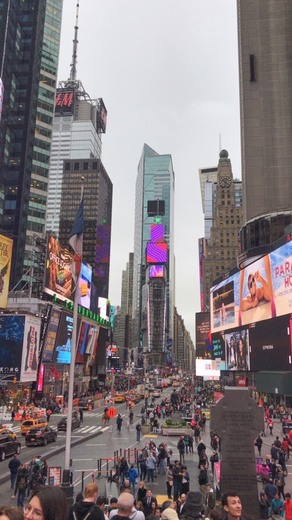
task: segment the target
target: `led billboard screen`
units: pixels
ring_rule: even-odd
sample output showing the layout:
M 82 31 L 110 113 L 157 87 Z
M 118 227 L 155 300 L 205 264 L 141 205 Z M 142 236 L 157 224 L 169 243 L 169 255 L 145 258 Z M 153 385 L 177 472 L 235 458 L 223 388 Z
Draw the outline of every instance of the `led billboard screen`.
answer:
M 57 333 L 61 311 L 59 309 L 53 308 L 51 312 L 50 321 L 48 327 L 43 350 L 42 358 L 42 362 L 52 362 L 53 358 L 54 351 Z
M 44 292 L 53 296 L 57 294 L 60 299 L 65 300 L 73 300 L 72 291 L 73 283 L 71 265 L 72 267 L 72 255 L 67 248 L 62 247 L 61 243 L 50 235 L 48 238 L 45 277 Z
M 39 317 L 27 315 L 25 321 L 24 337 L 22 355 L 21 374 L 20 378 L 21 382 L 29 382 L 36 381 L 37 377 L 38 362 L 39 352 L 40 328 L 41 324 Z
M 73 320 L 73 316 L 66 312 L 67 311 L 62 311 L 60 320 L 56 339 L 55 358 L 56 363 L 70 364 L 71 358 L 72 340 Z
M 292 311 L 292 242 L 289 241 L 245 268 L 219 283 L 211 289 L 210 299 L 211 313 L 211 328 L 212 332 L 236 328 L 287 314 Z
M 217 363 L 215 360 L 197 359 L 196 360 L 196 376 L 200 376 L 205 378 L 212 379 L 214 378 L 219 379 L 220 377 L 220 369 L 219 371 L 217 367 Z
M 165 230 L 164 232 L 165 226 L 162 224 L 151 224 L 150 229 L 150 241 L 153 242 L 157 242 L 164 241 L 165 235 Z
M 162 265 L 150 265 L 149 270 L 149 278 L 163 278 L 164 276 L 164 266 Z
M 23 344 L 25 323 L 25 316 L 15 315 L 2 315 L 0 318 L 0 376 L 6 375 L 10 375 L 17 378 L 18 382 L 20 380 L 21 366 Z
M 167 262 L 167 243 L 165 242 L 148 242 L 146 249 L 146 260 L 147 264 L 152 264 L 150 263 L 159 264 L 166 264 Z
M 10 280 L 10 276 L 12 256 L 13 240 L 2 235 L 0 235 L 0 308 L 7 308 L 8 293 Z
M 84 262 L 82 262 L 81 270 L 79 278 L 79 288 L 78 303 L 84 307 L 90 309 L 91 298 L 92 276 L 92 270 L 90 265 Z
M 209 312 L 199 312 L 201 313 L 196 313 L 195 317 L 196 325 L 196 357 L 206 359 L 212 359 L 212 341 L 210 329 L 210 316 Z M 220 355 L 216 357 L 221 357 Z

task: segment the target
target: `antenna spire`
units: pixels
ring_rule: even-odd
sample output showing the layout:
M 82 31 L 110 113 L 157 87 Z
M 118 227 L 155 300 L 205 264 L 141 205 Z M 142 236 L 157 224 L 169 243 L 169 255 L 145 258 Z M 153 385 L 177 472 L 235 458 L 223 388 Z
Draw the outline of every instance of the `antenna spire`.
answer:
M 70 72 L 70 80 L 72 81 L 76 81 L 77 71 L 77 55 L 78 35 L 78 25 L 79 5 L 79 0 L 77 0 L 76 11 L 76 18 L 74 30 L 73 50 L 71 67 Z

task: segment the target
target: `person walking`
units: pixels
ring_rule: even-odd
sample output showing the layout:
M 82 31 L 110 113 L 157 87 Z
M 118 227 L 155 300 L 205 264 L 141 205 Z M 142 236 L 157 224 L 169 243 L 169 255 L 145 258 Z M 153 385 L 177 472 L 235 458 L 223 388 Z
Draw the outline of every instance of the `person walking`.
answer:
M 119 413 L 117 417 L 116 424 L 117 424 L 117 428 L 118 432 L 121 432 L 122 422 L 123 424 L 123 419 L 120 413 Z
M 15 486 L 15 483 L 18 471 L 19 468 L 21 463 L 19 459 L 17 454 L 15 453 L 13 457 L 9 462 L 8 467 L 10 471 L 11 485 L 11 489 L 13 490 Z
M 19 470 L 18 471 L 15 485 L 14 496 L 17 496 L 17 507 L 23 508 L 25 498 L 28 481 L 28 470 L 24 464 L 20 464 Z
M 128 476 L 130 483 L 131 488 L 133 495 L 134 497 L 136 493 L 136 480 L 138 477 L 139 476 L 138 471 L 134 465 L 135 464 L 131 463 L 129 471 Z
M 172 499 L 172 495 L 173 479 L 173 465 L 171 464 L 169 464 L 167 468 L 166 475 L 166 481 L 167 495 L 169 499 Z
M 141 430 L 142 428 L 140 423 L 137 423 L 136 428 L 136 441 L 139 442 L 140 442 L 141 434 Z
M 79 410 L 80 423 L 82 424 L 83 422 L 83 411 L 80 407 Z

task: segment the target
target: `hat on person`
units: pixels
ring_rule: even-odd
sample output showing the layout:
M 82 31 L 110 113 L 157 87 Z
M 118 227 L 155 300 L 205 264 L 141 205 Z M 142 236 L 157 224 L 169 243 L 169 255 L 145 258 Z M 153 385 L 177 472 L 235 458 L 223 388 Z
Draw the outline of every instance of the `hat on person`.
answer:
M 162 512 L 161 517 L 162 520 L 178 520 L 178 516 L 176 511 L 173 508 L 169 507 Z
M 191 512 L 197 513 L 201 512 L 204 507 L 202 496 L 200 492 L 196 492 L 190 491 L 187 494 L 184 509 L 184 513 L 188 510 L 193 511 Z

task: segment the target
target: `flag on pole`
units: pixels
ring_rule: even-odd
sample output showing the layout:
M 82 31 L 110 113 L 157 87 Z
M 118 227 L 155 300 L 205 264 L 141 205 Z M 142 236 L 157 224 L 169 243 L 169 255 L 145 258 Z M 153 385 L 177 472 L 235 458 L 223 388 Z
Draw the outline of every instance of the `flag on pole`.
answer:
M 73 272 L 73 276 L 77 278 L 79 275 L 81 267 L 83 248 L 83 242 L 84 220 L 84 198 L 82 194 L 82 197 L 77 214 L 76 215 L 75 221 L 72 228 L 69 240 L 70 245 L 74 251 L 74 261 L 72 267 Z

